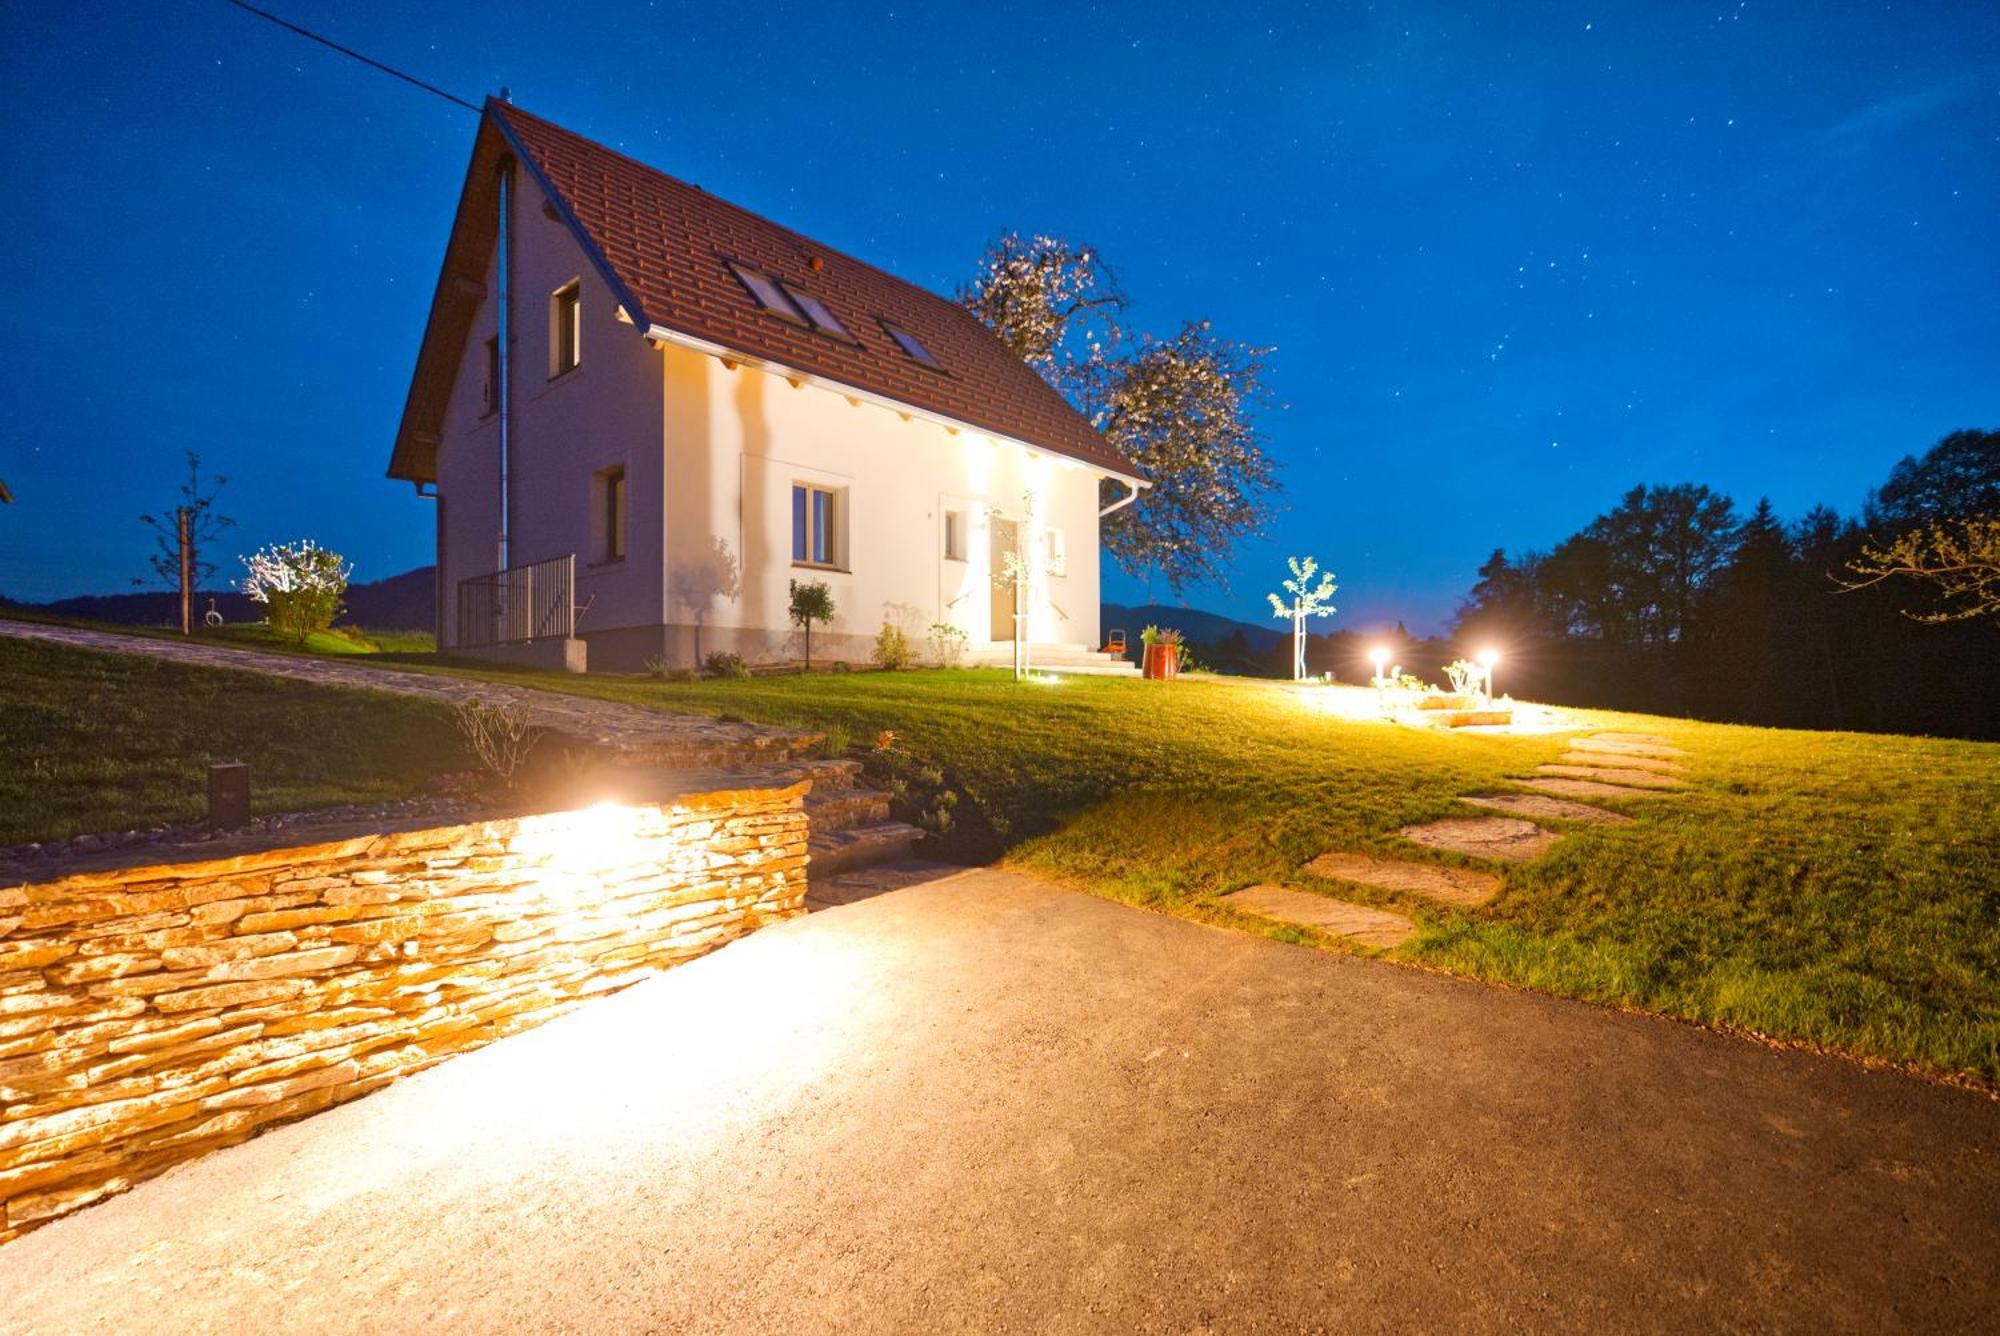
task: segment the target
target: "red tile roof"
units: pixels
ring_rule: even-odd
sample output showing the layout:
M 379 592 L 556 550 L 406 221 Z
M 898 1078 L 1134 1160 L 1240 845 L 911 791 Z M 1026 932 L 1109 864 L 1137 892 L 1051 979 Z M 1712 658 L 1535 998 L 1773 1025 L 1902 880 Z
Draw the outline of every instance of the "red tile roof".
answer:
M 497 160 L 500 146 L 487 144 L 494 129 L 553 199 L 642 332 L 657 327 L 1129 476 L 1136 471 L 1080 414 L 975 318 L 952 302 L 508 104 L 489 101 L 452 244 L 460 275 L 477 262 L 482 273 L 491 225 L 460 242 L 469 209 L 476 220 L 481 162 Z M 730 261 L 762 271 L 824 302 L 856 340 L 846 342 L 787 320 L 761 308 L 727 266 Z M 447 392 L 414 384 L 391 476 L 434 476 L 435 440 Z M 430 358 L 433 335 L 449 344 L 453 367 L 473 308 L 462 277 L 453 285 L 454 255 L 448 253 L 417 378 L 442 371 L 445 357 Z M 898 347 L 883 326 L 885 321 L 916 335 L 942 367 L 929 369 Z

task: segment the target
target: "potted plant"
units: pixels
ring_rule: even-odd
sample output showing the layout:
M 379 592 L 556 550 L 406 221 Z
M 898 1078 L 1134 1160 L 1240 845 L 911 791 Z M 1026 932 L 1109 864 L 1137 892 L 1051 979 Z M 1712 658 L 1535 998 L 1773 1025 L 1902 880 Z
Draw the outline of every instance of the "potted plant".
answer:
M 1146 678 L 1165 680 L 1177 677 L 1183 638 L 1180 632 L 1171 628 L 1163 629 L 1149 625 L 1142 631 L 1143 657 L 1143 674 Z

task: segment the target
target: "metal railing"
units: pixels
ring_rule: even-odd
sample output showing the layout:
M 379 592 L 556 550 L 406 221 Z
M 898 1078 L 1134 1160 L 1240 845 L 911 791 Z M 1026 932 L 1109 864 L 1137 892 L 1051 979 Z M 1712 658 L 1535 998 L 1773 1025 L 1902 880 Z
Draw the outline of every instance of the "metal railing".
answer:
M 574 636 L 576 620 L 574 553 L 459 581 L 457 599 L 457 647 L 470 648 Z

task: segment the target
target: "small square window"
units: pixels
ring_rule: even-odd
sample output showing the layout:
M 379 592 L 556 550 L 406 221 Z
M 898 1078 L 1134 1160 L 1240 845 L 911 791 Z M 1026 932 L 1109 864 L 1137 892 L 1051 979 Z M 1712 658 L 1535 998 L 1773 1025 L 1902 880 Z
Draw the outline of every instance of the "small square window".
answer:
M 942 370 L 941 364 L 925 345 L 913 334 L 887 321 L 883 321 L 883 328 L 909 357 L 926 366 Z
M 627 555 L 627 484 L 625 467 L 621 464 L 599 471 L 594 477 L 593 496 L 596 512 L 593 525 L 594 561 L 600 564 L 622 560 Z
M 550 316 L 550 374 L 552 379 L 580 366 L 580 282 L 572 281 L 552 294 Z
M 780 317 L 797 324 L 808 324 L 808 318 L 793 301 L 780 284 L 764 273 L 732 262 L 727 262 L 730 269 L 762 308 Z
M 965 511 L 951 510 L 944 513 L 944 555 L 947 560 L 966 561 L 966 516 Z
M 843 494 L 839 491 L 805 483 L 799 483 L 792 486 L 792 555 L 794 564 L 838 569 L 842 554 Z
M 485 376 L 483 402 L 483 413 L 489 417 L 498 412 L 501 405 L 501 376 L 499 340 L 497 336 L 485 340 Z

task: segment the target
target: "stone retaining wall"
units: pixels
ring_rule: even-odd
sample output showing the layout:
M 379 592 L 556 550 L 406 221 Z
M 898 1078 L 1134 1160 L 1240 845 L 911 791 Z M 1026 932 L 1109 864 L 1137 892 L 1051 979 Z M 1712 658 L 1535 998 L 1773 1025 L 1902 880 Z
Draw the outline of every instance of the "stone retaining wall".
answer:
M 765 922 L 803 913 L 808 834 L 803 782 L 418 830 L 336 833 L 306 846 L 204 855 L 199 861 L 81 872 L 31 884 L 0 884 L 0 1241 L 271 1125 L 353 1097 L 713 949 Z

